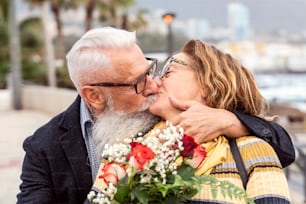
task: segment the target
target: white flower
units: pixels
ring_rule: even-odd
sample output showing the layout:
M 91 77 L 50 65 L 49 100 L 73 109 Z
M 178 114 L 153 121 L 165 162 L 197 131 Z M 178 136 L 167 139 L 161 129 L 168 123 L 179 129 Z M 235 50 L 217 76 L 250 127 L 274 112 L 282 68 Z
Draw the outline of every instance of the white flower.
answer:
M 152 175 L 150 174 L 141 174 L 140 177 L 140 183 L 151 183 L 150 180 L 151 182 Z
M 92 200 L 96 194 L 95 193 L 94 191 L 90 191 L 88 195 L 87 194 L 87 199 L 90 200 Z

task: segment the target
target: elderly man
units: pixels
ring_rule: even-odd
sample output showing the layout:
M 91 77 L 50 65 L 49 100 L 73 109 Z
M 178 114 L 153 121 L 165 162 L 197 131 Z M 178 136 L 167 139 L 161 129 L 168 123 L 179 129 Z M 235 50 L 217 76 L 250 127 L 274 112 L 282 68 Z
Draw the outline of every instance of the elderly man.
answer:
M 108 27 L 88 31 L 72 48 L 67 56 L 67 60 L 70 77 L 79 93 L 78 97 L 68 109 L 37 130 L 33 135 L 26 139 L 23 146 L 26 153 L 24 159 L 21 177 L 20 193 L 17 195 L 18 203 L 83 203 L 92 185 L 100 163 L 100 153 L 105 142 L 109 143 L 118 138 L 128 137 L 140 131 L 144 132 L 150 129 L 158 119 L 146 112 L 152 98 L 142 96 L 147 81 L 155 74 L 157 59 L 146 58 L 136 43 L 135 33 Z M 195 126 L 200 127 L 200 121 L 207 123 L 206 127 L 212 126 L 209 132 L 220 132 L 237 138 L 237 135 L 232 135 L 230 129 L 235 129 L 234 133 L 244 135 L 246 130 L 240 121 L 231 112 L 221 112 L 223 120 L 213 121 L 208 119 L 214 118 L 213 109 L 210 114 L 202 114 Z M 248 131 L 263 137 L 279 138 L 283 141 L 289 141 L 289 152 L 294 158 L 294 153 L 290 152 L 290 139 L 285 131 L 281 128 L 264 121 L 259 121 L 254 117 L 242 114 L 237 114 L 250 129 Z M 178 123 L 184 126 L 191 115 L 194 120 L 192 105 Z M 226 119 L 235 117 L 235 122 Z M 205 129 L 198 129 L 203 133 Z

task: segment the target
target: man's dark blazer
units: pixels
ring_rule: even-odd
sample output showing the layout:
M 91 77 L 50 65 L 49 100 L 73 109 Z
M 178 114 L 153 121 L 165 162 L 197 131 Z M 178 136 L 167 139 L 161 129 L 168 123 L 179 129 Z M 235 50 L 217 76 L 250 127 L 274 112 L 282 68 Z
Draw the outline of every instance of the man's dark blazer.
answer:
M 40 128 L 30 137 L 25 140 L 23 147 L 26 153 L 23 164 L 21 177 L 22 181 L 20 188 L 21 192 L 17 196 L 18 200 L 17 203 L 70 203 L 72 204 L 83 203 L 92 185 L 92 178 L 90 166 L 87 160 L 88 157 L 84 140 L 82 135 L 80 123 L 80 97 L 77 97 L 73 104 L 65 111 L 52 119 L 52 120 Z

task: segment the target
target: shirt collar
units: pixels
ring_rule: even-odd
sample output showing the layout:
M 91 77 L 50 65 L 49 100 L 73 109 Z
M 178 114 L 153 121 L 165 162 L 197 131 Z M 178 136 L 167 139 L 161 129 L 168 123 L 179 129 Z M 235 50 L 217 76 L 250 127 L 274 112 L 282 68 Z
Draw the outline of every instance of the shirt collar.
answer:
M 84 138 L 90 136 L 88 135 L 87 134 L 86 128 L 89 127 L 86 125 L 93 125 L 93 120 L 91 115 L 88 109 L 85 104 L 84 100 L 82 99 L 81 98 L 80 109 L 80 120 L 82 132 L 82 134 Z

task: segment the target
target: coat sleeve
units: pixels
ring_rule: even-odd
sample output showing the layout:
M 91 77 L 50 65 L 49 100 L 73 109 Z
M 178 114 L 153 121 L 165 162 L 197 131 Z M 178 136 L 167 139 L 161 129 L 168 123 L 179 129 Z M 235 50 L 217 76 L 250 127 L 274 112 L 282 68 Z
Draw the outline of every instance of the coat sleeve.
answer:
M 24 141 L 23 147 L 25 151 L 25 155 L 22 169 L 21 180 L 23 181 L 20 186 L 20 192 L 17 196 L 17 203 L 53 203 L 55 202 L 54 198 L 54 194 L 52 190 L 50 177 L 48 165 L 47 160 L 39 152 L 40 145 L 35 142 L 31 136 Z
M 283 167 L 287 166 L 294 162 L 295 158 L 295 151 L 293 143 L 289 135 L 284 128 L 283 128 L 278 124 L 274 122 L 270 121 L 248 114 L 240 112 L 233 112 L 238 118 L 249 130 L 251 134 L 263 139 L 269 143 L 273 147 L 277 154 L 280 160 Z

